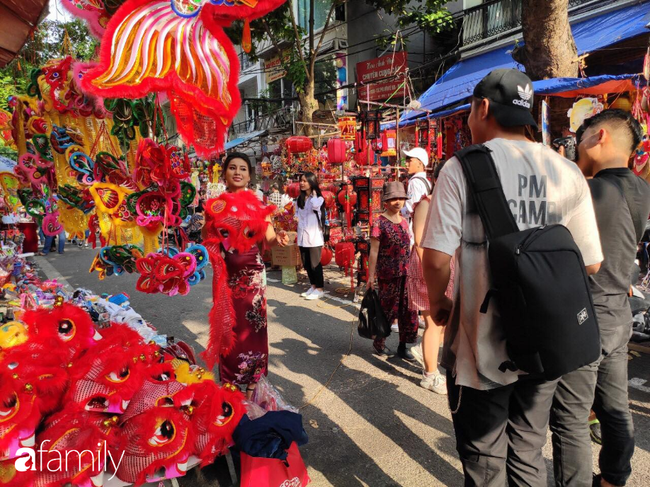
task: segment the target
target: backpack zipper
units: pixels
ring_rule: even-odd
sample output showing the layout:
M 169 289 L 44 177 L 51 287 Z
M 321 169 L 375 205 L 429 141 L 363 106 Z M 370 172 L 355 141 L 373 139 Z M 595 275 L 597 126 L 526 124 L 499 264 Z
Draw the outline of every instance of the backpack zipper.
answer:
M 542 230 L 548 226 L 546 225 L 542 225 L 544 226 L 537 227 L 534 232 L 527 236 L 525 240 L 520 243 L 516 248 L 515 251 L 515 255 L 520 255 L 522 250 L 534 241 L 533 237 L 537 235 L 540 230 Z

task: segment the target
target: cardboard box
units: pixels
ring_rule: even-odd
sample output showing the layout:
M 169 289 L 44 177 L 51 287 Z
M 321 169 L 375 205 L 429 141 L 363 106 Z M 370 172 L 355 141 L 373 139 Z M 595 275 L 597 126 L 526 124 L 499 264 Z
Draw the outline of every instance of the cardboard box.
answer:
M 279 247 L 277 246 L 272 248 L 272 265 L 277 266 L 296 266 L 301 264 L 300 258 L 299 249 L 297 245 L 289 245 L 285 247 Z

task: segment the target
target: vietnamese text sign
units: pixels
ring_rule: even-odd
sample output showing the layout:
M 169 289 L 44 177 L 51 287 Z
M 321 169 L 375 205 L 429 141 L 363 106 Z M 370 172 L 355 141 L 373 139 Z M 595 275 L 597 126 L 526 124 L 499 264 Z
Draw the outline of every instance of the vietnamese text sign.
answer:
M 396 77 L 385 81 L 377 82 L 376 81 L 396 74 L 405 72 L 407 68 L 407 52 L 400 51 L 377 58 L 361 62 L 356 64 L 357 82 L 361 84 L 369 84 L 369 88 L 361 85 L 358 89 L 358 99 L 361 101 L 369 99 L 371 101 L 378 101 L 385 100 L 391 97 L 396 98 L 403 98 L 403 89 L 396 92 L 405 80 L 401 77 Z

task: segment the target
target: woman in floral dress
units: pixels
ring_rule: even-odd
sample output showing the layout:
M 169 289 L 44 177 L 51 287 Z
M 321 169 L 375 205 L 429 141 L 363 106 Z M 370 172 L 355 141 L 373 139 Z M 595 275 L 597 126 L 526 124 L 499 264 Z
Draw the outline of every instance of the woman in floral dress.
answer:
M 211 313 L 211 340 L 206 354 L 219 354 L 220 373 L 221 381 L 233 383 L 246 388 L 249 398 L 262 375 L 267 375 L 268 357 L 267 311 L 265 292 L 266 288 L 265 269 L 258 244 L 263 242 L 270 246 L 287 244 L 288 236 L 283 232 L 276 234 L 270 222 L 270 216 L 274 207 L 261 204 L 254 193 L 248 190 L 252 169 L 248 156 L 240 153 L 231 153 L 224 162 L 224 175 L 228 192 L 206 204 L 206 242 L 216 274 L 220 263 L 225 263 L 225 276 L 232 304 L 223 305 L 222 295 L 228 294 L 219 289 L 213 289 L 215 304 Z M 219 330 L 213 335 L 213 328 L 232 321 L 232 329 Z M 218 214 L 225 210 L 232 216 L 230 220 Z M 212 286 L 219 286 L 216 279 Z
M 417 312 L 409 310 L 408 293 L 406 285 L 410 255 L 410 234 L 408 222 L 401 216 L 400 212 L 407 198 L 403 184 L 399 182 L 389 182 L 384 185 L 382 200 L 386 209 L 373 224 L 371 232 L 371 249 L 369 259 L 369 271 L 368 288 L 375 287 L 374 280 L 377 276 L 377 291 L 384 312 L 389 323 L 398 320 L 399 334 L 399 343 L 397 355 L 405 360 L 413 360 L 413 356 L 405 344 L 417 342 L 418 324 Z M 376 339 L 373 344 L 376 353 L 380 355 L 391 355 L 385 344 L 385 339 Z

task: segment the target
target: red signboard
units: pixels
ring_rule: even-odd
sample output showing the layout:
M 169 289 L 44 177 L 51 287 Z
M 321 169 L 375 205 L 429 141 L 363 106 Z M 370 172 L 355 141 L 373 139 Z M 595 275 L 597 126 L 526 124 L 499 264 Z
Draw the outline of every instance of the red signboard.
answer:
M 401 73 L 405 72 L 407 68 L 407 52 L 400 51 L 377 58 L 361 62 L 356 64 L 357 81 L 360 85 L 357 92 L 359 100 L 381 101 L 391 98 L 402 98 L 404 91 L 400 87 L 404 81 L 403 77 L 397 76 L 385 81 L 377 82 L 376 81 Z

